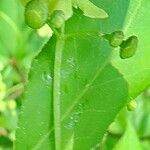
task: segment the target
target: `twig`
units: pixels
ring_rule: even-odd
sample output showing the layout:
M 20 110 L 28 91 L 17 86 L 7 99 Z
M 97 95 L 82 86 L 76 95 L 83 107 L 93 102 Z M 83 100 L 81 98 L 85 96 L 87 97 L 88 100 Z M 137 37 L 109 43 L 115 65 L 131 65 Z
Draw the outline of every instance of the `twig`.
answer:
M 22 82 L 25 83 L 26 82 L 25 77 L 23 73 L 20 69 L 19 66 L 18 66 L 15 58 L 13 58 L 10 62 L 10 63 L 14 69 L 18 74 L 19 75 Z
M 21 95 L 23 93 L 24 89 L 24 84 L 20 83 L 21 84 L 18 84 L 14 86 L 9 89 L 8 90 L 6 95 L 6 99 L 15 99 Z

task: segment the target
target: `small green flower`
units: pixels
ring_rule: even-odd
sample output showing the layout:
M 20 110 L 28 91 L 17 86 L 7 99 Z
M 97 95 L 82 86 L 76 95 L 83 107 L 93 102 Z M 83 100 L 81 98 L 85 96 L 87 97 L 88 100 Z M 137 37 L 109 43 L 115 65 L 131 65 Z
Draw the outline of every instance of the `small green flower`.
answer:
M 134 111 L 135 110 L 137 106 L 137 102 L 134 100 L 130 101 L 127 105 L 127 109 L 130 111 Z

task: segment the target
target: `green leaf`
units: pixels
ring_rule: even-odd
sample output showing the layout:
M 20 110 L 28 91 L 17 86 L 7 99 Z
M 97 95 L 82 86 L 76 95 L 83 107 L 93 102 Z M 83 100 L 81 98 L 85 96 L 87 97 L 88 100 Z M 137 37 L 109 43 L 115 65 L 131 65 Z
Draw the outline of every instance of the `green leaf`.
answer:
M 20 36 L 20 32 L 16 24 L 18 20 L 17 21 L 18 5 L 19 7 L 18 3 L 15 2 L 17 1 L 10 1 L 12 2 L 5 0 L 1 0 L 0 3 L 0 50 L 2 53 L 3 54 L 7 56 L 11 54 L 12 55 L 16 54 L 15 53 L 15 49 L 17 48 L 18 37 Z M 9 7 L 8 5 L 9 2 Z M 9 45 L 8 43 L 9 40 Z
M 85 101 L 83 105 L 83 114 L 81 114 L 80 118 L 75 128 L 75 142 L 74 146 L 76 150 L 80 149 L 90 149 L 90 148 L 95 146 L 96 142 L 98 145 L 100 138 L 101 140 L 103 136 L 106 131 L 106 126 L 107 128 L 111 121 L 112 122 L 116 114 L 120 109 L 123 105 L 127 98 L 127 87 L 126 83 L 119 72 L 114 68 L 110 65 L 107 65 L 94 82 L 92 86 L 87 93 L 84 97 Z M 117 87 L 121 87 L 119 91 L 115 88 Z
M 78 143 L 80 143 L 81 148 L 85 149 L 95 145 L 103 135 L 106 128 L 112 120 L 117 112 L 122 106 L 123 101 L 126 99 L 127 91 L 126 84 L 118 72 L 109 65 L 106 68 L 105 72 L 100 72 L 102 68 L 100 60 L 95 60 L 96 62 L 87 63 L 86 59 L 90 60 L 99 53 L 93 52 L 90 47 L 91 43 L 96 41 L 91 39 L 89 40 L 80 38 L 77 43 L 82 40 L 82 42 L 87 42 L 89 49 L 86 45 L 85 52 L 81 45 L 76 44 L 72 50 L 72 43 L 74 40 L 69 39 L 66 42 L 67 47 L 64 51 L 64 58 L 62 63 L 61 78 L 61 86 L 62 90 L 61 95 L 61 114 L 62 125 L 61 129 L 62 133 L 62 139 L 65 139 L 62 142 L 63 147 L 65 148 L 74 131 L 76 138 L 73 139 L 74 149 L 78 149 Z M 19 129 L 17 131 L 17 138 L 16 149 L 50 149 L 54 149 L 53 120 L 53 109 L 52 105 L 53 101 L 52 93 L 53 87 L 52 88 L 54 58 L 55 38 L 53 37 L 40 54 L 34 61 L 29 78 L 30 83 L 28 84 L 25 96 L 25 99 L 23 111 L 20 117 Z M 77 58 L 75 53 L 77 53 L 80 64 L 81 66 L 77 69 L 79 69 L 77 73 L 75 68 L 72 63 L 72 58 Z M 80 72 L 86 76 L 89 76 L 89 79 L 84 77 L 80 76 Z M 118 106 L 117 104 L 119 99 L 123 99 Z M 115 87 L 122 87 L 122 89 L 118 91 Z M 85 140 L 84 137 L 81 142 L 80 136 L 85 136 Z M 89 68 L 94 70 L 90 73 L 88 69 Z M 92 140 L 86 137 L 91 135 Z M 78 51 L 75 50 L 76 45 L 78 47 Z M 93 68 L 94 63 L 98 67 Z M 98 51 L 104 50 L 100 47 Z M 84 53 L 81 58 L 81 52 Z M 103 47 L 105 44 L 102 42 L 100 45 L 103 43 Z M 113 93 L 120 93 L 114 95 Z M 107 119 L 106 116 L 110 116 Z M 88 122 L 89 126 L 86 126 Z M 91 54 L 89 58 L 89 53 Z M 117 83 L 116 80 L 111 79 L 117 79 Z M 96 75 L 93 73 L 94 71 Z M 110 73 L 112 74 L 110 77 Z M 91 123 L 91 119 L 93 120 Z M 87 141 L 88 143 L 84 143 Z
M 26 90 L 22 112 L 19 123 L 19 127 L 17 131 L 17 140 L 15 146 L 15 150 L 35 149 L 33 150 L 42 149 L 46 150 L 53 149 L 66 149 L 70 147 L 75 150 L 81 149 L 86 150 L 95 146 L 101 139 L 108 126 L 126 101 L 128 93 L 126 81 L 122 77 L 122 76 L 114 67 L 109 64 L 107 66 L 111 52 L 109 44 L 106 40 L 102 39 L 99 35 L 101 21 L 99 20 L 91 19 L 83 16 L 81 10 L 76 10 L 74 16 L 67 21 L 65 29 L 64 35 L 60 35 L 61 37 L 53 37 L 43 49 L 39 56 L 34 60 L 29 77 L 29 82 Z M 116 9 L 116 3 L 112 6 L 111 4 L 111 11 L 120 11 L 120 16 L 113 16 L 119 23 L 116 28 L 120 28 L 124 21 L 120 18 L 125 16 L 126 12 L 126 9 L 120 10 L 120 8 Z M 127 8 L 128 2 L 124 4 L 122 1 L 118 2 L 120 6 Z M 115 26 L 111 26 L 108 30 L 113 30 Z M 106 5 L 110 5 L 109 1 Z M 101 6 L 98 0 L 99 6 Z
M 48 52 L 50 51 L 54 51 L 57 39 L 50 40 L 50 46 L 43 51 L 38 58 L 38 62 L 33 63 L 33 69 L 30 74 L 32 78 L 30 80 L 25 98 L 23 113 L 20 119 L 19 128 L 17 132 L 17 140 L 16 149 L 28 149 L 32 148 L 39 149 L 54 149 L 54 144 L 58 143 L 62 144 L 62 149 L 69 145 L 68 142 L 73 141 L 73 149 L 79 149 L 79 147 L 86 150 L 96 145 L 103 135 L 108 125 L 113 119 L 115 115 L 126 101 L 127 97 L 126 81 L 127 81 L 129 90 L 129 97 L 134 97 L 149 85 L 150 72 L 149 55 L 149 38 L 148 29 L 149 21 L 145 18 L 149 18 L 149 13 L 147 7 L 149 7 L 149 1 L 136 1 L 138 0 L 131 1 L 128 8 L 129 1 L 121 0 L 97 2 L 98 6 L 103 6 L 109 14 L 111 14 L 109 19 L 101 21 L 91 20 L 82 16 L 81 12 L 77 11 L 72 19 L 67 22 L 65 33 L 68 36 L 63 45 L 63 52 L 61 64 L 55 74 L 54 74 L 54 68 L 57 70 L 54 64 L 53 56 L 47 56 L 55 54 Z M 127 36 L 136 34 L 140 41 L 137 54 L 132 58 L 125 60 L 121 60 L 117 52 L 114 52 L 114 59 L 112 62 L 113 66 L 104 64 L 109 56 L 107 52 L 108 48 L 107 42 L 98 37 L 94 33 L 99 31 L 106 32 L 110 32 L 122 29 L 123 27 Z M 53 108 L 52 103 L 56 100 L 61 101 L 60 107 L 54 117 L 58 122 L 61 121 L 61 126 L 53 124 Z M 56 86 L 59 81 L 59 92 L 56 93 L 58 98 L 52 98 L 52 91 L 48 90 L 47 87 L 53 89 L 52 84 L 53 82 Z M 48 86 L 41 80 L 44 71 L 52 76 L 52 80 L 48 81 Z M 52 81 L 55 75 L 60 76 L 59 80 Z M 53 127 L 55 128 L 55 138 L 54 136 Z M 97 73 L 97 68 L 102 69 Z M 65 128 L 67 124 L 71 128 Z M 44 94 L 37 93 L 38 90 Z M 126 15 L 127 9 L 129 13 Z M 60 137 L 57 140 L 56 137 Z M 118 69 L 117 71 L 114 67 Z
M 25 96 L 24 108 L 21 118 L 17 135 L 17 139 L 16 149 L 26 149 L 27 147 L 30 149 L 34 148 L 35 149 L 41 148 L 46 149 L 52 148 L 54 143 L 50 146 L 51 141 L 54 142 L 53 129 L 53 113 L 55 113 L 56 117 L 60 117 L 54 109 L 52 105 L 53 101 L 57 101 L 59 99 L 63 102 L 61 105 L 61 120 L 63 120 L 62 129 L 62 136 L 64 140 L 62 142 L 62 146 L 66 146 L 67 139 L 72 135 L 72 130 L 68 129 L 68 122 L 72 112 L 74 108 L 79 106 L 78 105 L 84 100 L 77 96 L 82 95 L 87 91 L 88 85 L 95 76 L 103 67 L 104 65 L 103 63 L 107 61 L 110 53 L 110 49 L 108 49 L 108 44 L 99 37 L 84 36 L 77 39 L 71 37 L 65 40 L 65 44 L 63 48 L 63 54 L 61 72 L 61 77 L 57 79 L 57 71 L 54 76 L 54 69 L 59 69 L 54 67 L 54 53 L 56 42 L 56 38 L 51 39 L 48 45 L 47 44 L 43 51 L 34 62 L 31 71 L 29 78 L 30 82 L 27 88 Z M 51 97 L 53 96 L 52 90 L 54 85 L 57 85 L 57 82 L 60 82 L 61 86 L 61 94 L 58 98 L 57 92 L 60 92 L 58 87 L 56 92 L 57 97 L 55 98 Z M 49 134 L 52 139 L 49 141 Z M 100 58 L 98 59 L 92 60 L 96 57 Z M 90 67 L 91 72 L 88 71 Z M 51 80 L 54 78 L 55 82 Z M 33 107 L 36 108 L 34 112 Z M 86 63 L 90 61 L 92 63 Z M 40 96 L 38 95 L 41 91 Z M 22 144 L 23 141 L 24 147 Z M 97 48 L 93 48 L 96 46 Z M 103 53 L 103 55 L 100 54 Z
M 142 150 L 142 147 L 138 138 L 135 130 L 132 124 L 129 122 L 127 126 L 126 130 L 123 136 L 115 146 L 113 149 L 114 150 Z

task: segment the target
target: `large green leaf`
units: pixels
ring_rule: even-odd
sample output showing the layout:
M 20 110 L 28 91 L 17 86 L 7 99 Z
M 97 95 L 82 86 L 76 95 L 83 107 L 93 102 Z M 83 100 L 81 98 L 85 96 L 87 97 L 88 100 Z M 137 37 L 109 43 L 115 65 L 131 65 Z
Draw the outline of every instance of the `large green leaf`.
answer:
M 91 63 L 100 64 L 98 63 L 92 62 L 89 64 L 83 62 L 84 67 L 79 67 L 77 73 L 74 69 L 75 66 L 71 63 L 70 57 L 75 56 L 71 53 L 75 53 L 75 49 L 69 46 L 70 41 L 66 41 L 67 49 L 65 49 L 65 58 L 63 61 L 62 66 L 61 89 L 62 87 L 61 97 L 62 103 L 61 109 L 62 117 L 62 136 L 64 140 L 63 146 L 66 146 L 67 142 L 68 136 L 74 132 L 76 137 L 80 137 L 80 135 L 85 136 L 92 134 L 91 137 L 93 140 L 85 138 L 80 144 L 81 147 L 76 147 L 80 139 L 74 139 L 74 149 L 78 149 L 80 148 L 85 149 L 95 145 L 99 140 L 102 136 L 106 128 L 121 106 L 126 98 L 127 92 L 126 84 L 116 69 L 109 65 L 106 68 L 105 72 L 100 73 L 101 67 L 98 67 L 98 73 L 96 69 L 96 77 L 94 74 L 94 79 L 86 80 L 80 76 L 80 72 L 86 71 L 90 66 L 94 69 Z M 23 112 L 21 115 L 19 126 L 20 127 L 17 132 L 17 138 L 16 149 L 54 149 L 53 120 L 53 109 L 52 105 L 53 101 L 52 94 L 52 88 L 54 58 L 55 38 L 51 39 L 49 44 L 47 44 L 41 54 L 34 61 L 29 78 L 30 82 L 27 87 L 27 92 L 26 90 Z M 84 57 L 88 57 L 88 52 L 86 55 L 86 52 L 92 49 L 86 49 L 85 53 L 86 56 L 82 55 Z M 87 140 L 91 140 L 89 144 L 81 143 Z M 93 70 L 89 75 L 92 79 Z M 116 81 L 111 80 L 115 78 L 120 79 Z M 115 87 L 122 87 L 120 91 Z M 123 100 L 117 105 L 119 99 Z M 81 56 L 79 54 L 78 57 L 79 61 Z M 78 51 L 82 50 L 78 46 Z M 86 126 L 87 124 L 88 121 L 89 126 Z M 102 50 L 100 46 L 99 50 Z M 100 62 L 99 58 L 97 61 Z M 85 75 L 87 76 L 88 71 Z M 85 39 L 82 41 L 86 41 Z M 91 119 L 93 120 L 91 123 Z
M 60 39 L 56 37 L 53 37 L 33 63 L 27 88 L 23 110 L 20 117 L 19 128 L 17 131 L 16 149 L 20 150 L 21 149 L 55 149 L 55 145 L 57 149 L 63 149 L 86 150 L 95 146 L 102 137 L 109 124 L 126 101 L 128 95 L 126 82 L 119 72 L 123 74 L 129 86 L 130 94 L 129 96 L 134 96 L 148 85 L 149 73 L 145 72 L 144 74 L 138 72 L 149 69 L 147 46 L 148 49 L 148 36 L 142 36 L 148 23 L 146 19 L 139 22 L 143 16 L 149 15 L 146 7 L 140 7 L 145 5 L 149 7 L 149 1 L 135 1 L 130 2 L 130 7 L 128 8 L 129 1 L 125 0 L 106 0 L 100 2 L 96 0 L 98 6 L 103 6 L 110 17 L 107 19 L 102 21 L 90 19 L 83 16 L 80 11 L 76 11 L 74 17 L 66 23 L 65 39 Z M 106 41 L 94 34 L 100 31 L 105 32 L 109 32 L 123 28 L 125 26 L 125 30 L 127 35 L 137 34 L 140 41 L 139 48 L 141 47 L 143 53 L 127 60 L 120 60 L 117 53 L 113 64 L 118 70 L 109 64 L 106 65 L 111 51 Z M 126 15 L 127 8 L 128 10 L 135 13 Z M 138 30 L 142 23 L 144 30 L 140 31 Z M 128 25 L 123 25 L 125 19 Z M 145 62 L 137 63 L 139 59 Z M 132 66 L 134 69 L 128 67 L 126 70 L 126 66 Z M 129 29 L 129 25 L 133 25 L 133 27 Z
M 53 149 L 72 149 L 76 150 L 80 149 L 85 150 L 92 148 L 99 142 L 107 128 L 117 113 L 124 104 L 127 98 L 127 85 L 121 74 L 113 67 L 110 64 L 106 65 L 109 60 L 109 57 L 111 53 L 108 43 L 97 34 L 101 28 L 101 20 L 91 19 L 83 16 L 79 10 L 76 10 L 74 16 L 66 23 L 65 34 L 65 38 L 53 37 L 43 49 L 39 56 L 35 59 L 31 69 L 28 86 L 27 85 L 22 113 L 20 117 L 19 127 L 17 131 L 17 140 L 15 146 L 15 148 L 19 150 L 30 149 L 46 149 L 44 150 Z M 108 12 L 120 12 L 121 16 L 124 17 L 126 13 L 126 9 L 121 10 L 118 6 L 116 10 L 116 3 L 113 4 Z M 119 16 L 112 15 L 110 18 L 111 22 L 114 19 L 119 22 L 116 29 L 121 28 L 124 20 Z M 118 1 L 120 6 L 127 8 L 128 2 Z M 115 26 L 111 26 L 109 30 L 113 30 Z M 110 5 L 110 1 L 108 1 L 106 6 L 105 7 Z
M 76 11 L 74 17 L 67 22 L 65 31 L 66 39 L 62 41 L 53 37 L 33 63 L 30 75 L 29 82 L 25 96 L 25 100 L 22 114 L 20 117 L 19 128 L 17 131 L 17 136 L 16 149 L 54 149 L 54 144 L 59 147 L 60 145 L 64 149 L 72 143 L 73 149 L 79 149 L 78 145 L 82 149 L 89 149 L 97 144 L 102 137 L 107 127 L 121 107 L 123 106 L 124 102 L 127 98 L 127 88 L 126 83 L 117 70 L 110 65 L 105 66 L 108 62 L 111 51 L 107 42 L 98 36 L 100 25 L 100 21 L 87 18 L 82 15 L 80 11 Z M 121 16 L 125 15 L 126 11 L 123 11 Z M 61 127 L 57 124 L 60 120 Z M 57 102 L 58 105 L 52 106 Z M 53 115 L 55 120 L 53 123 Z M 115 87 L 120 87 L 120 90 Z M 55 130 L 55 138 L 54 135 L 54 128 Z M 109 5 L 110 1 L 106 4 Z M 114 11 L 115 7 L 113 7 Z

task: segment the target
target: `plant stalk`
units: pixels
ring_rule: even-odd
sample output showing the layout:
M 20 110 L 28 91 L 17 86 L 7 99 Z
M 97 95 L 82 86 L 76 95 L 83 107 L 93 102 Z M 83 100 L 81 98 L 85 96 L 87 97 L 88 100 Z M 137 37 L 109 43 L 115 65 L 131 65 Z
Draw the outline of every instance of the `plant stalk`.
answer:
M 61 94 L 61 84 L 60 86 L 61 78 L 61 69 L 62 55 L 64 44 L 64 26 L 66 25 L 63 25 L 62 29 L 61 27 L 61 32 L 59 36 L 57 34 L 57 38 L 55 54 L 54 69 L 54 75 L 53 92 L 53 101 L 54 117 L 54 123 L 55 139 L 55 149 L 57 150 L 61 150 L 61 111 L 60 113 L 61 109 L 60 110 L 61 106 L 60 98 Z

